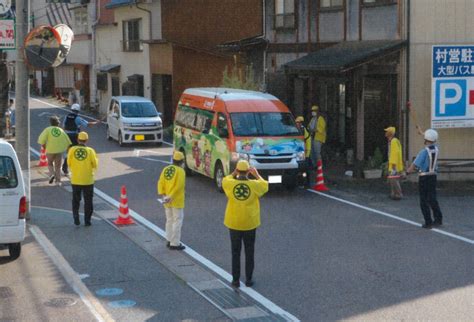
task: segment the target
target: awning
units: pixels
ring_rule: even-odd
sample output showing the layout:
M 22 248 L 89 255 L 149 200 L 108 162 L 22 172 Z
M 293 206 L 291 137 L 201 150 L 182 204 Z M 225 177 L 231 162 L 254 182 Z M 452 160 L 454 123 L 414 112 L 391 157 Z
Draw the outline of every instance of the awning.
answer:
M 267 40 L 262 36 L 253 36 L 255 37 L 251 37 L 233 41 L 226 42 L 221 44 L 217 45 L 217 48 L 224 51 L 228 51 L 237 52 L 256 48 L 265 46 L 268 44 L 268 40 Z
M 117 64 L 109 64 L 107 65 L 101 66 L 99 69 L 100 72 L 113 73 L 119 72 L 120 70 L 121 65 Z
M 105 6 L 106 9 L 111 9 L 122 6 L 134 4 L 135 2 L 135 0 L 112 0 L 107 4 Z
M 379 58 L 399 50 L 406 45 L 406 41 L 402 40 L 374 40 L 372 41 L 352 41 L 342 42 L 328 48 L 322 49 L 290 62 L 284 65 L 287 72 L 309 71 L 332 72 L 343 72 L 351 69 L 368 62 L 373 59 Z

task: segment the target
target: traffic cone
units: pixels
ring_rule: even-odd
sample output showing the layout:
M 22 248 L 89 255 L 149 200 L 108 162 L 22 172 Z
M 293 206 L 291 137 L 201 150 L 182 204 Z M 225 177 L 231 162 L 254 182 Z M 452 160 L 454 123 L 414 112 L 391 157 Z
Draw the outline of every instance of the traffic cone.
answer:
M 45 148 L 42 146 L 41 145 L 40 159 L 38 165 L 38 167 L 43 167 L 48 166 L 48 163 L 45 152 Z
M 128 225 L 133 224 L 135 223 L 131 217 L 129 213 L 128 203 L 128 199 L 126 193 L 126 188 L 124 184 L 121 188 L 121 195 L 119 211 L 119 215 L 118 218 L 113 222 L 117 225 Z
M 322 160 L 318 160 L 317 163 L 317 172 L 316 183 L 314 187 L 313 186 L 313 190 L 320 191 L 329 191 L 329 188 L 326 187 L 324 183 L 324 179 L 322 167 Z

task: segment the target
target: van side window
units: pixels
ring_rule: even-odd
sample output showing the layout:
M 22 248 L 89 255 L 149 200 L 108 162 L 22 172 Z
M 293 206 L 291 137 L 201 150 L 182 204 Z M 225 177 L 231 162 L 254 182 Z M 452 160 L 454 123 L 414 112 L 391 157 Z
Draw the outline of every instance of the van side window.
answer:
M 9 189 L 17 187 L 18 183 L 18 180 L 16 171 L 15 166 L 13 161 L 10 157 L 4 156 L 0 156 L 0 189 Z
M 201 132 L 205 134 L 208 134 L 211 128 L 212 121 L 214 117 L 214 112 L 203 110 L 199 110 L 196 117 L 195 128 L 196 130 Z
M 225 115 L 219 112 L 217 122 L 217 127 L 218 133 L 221 138 L 228 138 L 229 135 L 228 130 L 227 119 Z
M 176 113 L 175 120 L 176 125 L 177 125 L 190 129 L 195 129 L 195 121 L 197 113 L 197 110 L 193 108 L 183 105 L 179 105 Z

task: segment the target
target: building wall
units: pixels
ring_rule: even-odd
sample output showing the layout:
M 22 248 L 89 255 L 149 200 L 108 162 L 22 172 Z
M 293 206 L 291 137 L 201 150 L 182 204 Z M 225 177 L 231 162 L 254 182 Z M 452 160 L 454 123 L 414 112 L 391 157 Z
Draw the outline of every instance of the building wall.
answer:
M 431 123 L 431 51 L 433 45 L 457 45 L 474 43 L 474 34 L 471 29 L 471 22 L 474 15 L 474 1 L 456 0 L 419 0 L 411 2 L 411 10 L 410 69 L 409 73 L 410 89 L 410 98 L 416 118 L 423 129 L 429 128 Z M 474 135 L 474 128 L 465 128 L 461 129 L 439 129 L 439 142 L 441 146 L 441 158 L 467 158 L 474 159 L 474 145 L 472 144 Z M 409 159 L 410 161 L 423 146 L 423 138 L 416 133 L 414 118 L 411 118 L 410 126 Z M 463 174 L 458 177 L 468 177 Z

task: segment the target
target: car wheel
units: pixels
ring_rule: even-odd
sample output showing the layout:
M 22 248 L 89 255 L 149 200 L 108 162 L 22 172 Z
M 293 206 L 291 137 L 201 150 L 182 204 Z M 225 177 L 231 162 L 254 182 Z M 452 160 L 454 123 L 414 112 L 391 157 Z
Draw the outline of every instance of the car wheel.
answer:
M 108 141 L 112 140 L 112 138 L 110 134 L 110 130 L 108 126 L 107 125 L 106 132 L 106 136 L 107 140 L 110 140 Z
M 20 256 L 21 252 L 21 243 L 14 243 L 8 245 L 10 257 L 10 259 L 14 260 L 18 258 Z
M 119 131 L 118 134 L 118 142 L 119 146 L 123 147 L 125 144 L 123 141 L 122 133 Z
M 218 162 L 217 164 L 216 162 L 214 178 L 215 179 L 216 187 L 219 192 L 223 192 L 222 182 L 224 177 L 224 171 L 222 166 L 220 162 Z

